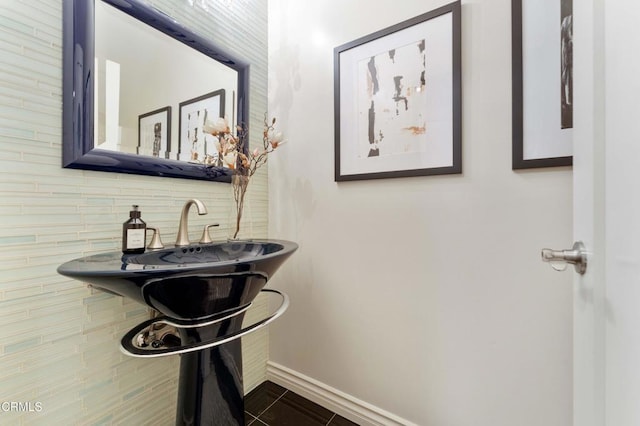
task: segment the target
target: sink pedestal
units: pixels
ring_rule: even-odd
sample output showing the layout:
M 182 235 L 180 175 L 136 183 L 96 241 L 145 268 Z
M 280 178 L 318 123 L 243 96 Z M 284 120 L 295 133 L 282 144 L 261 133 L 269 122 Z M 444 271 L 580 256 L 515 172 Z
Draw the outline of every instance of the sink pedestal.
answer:
M 264 289 L 260 292 L 280 295 L 282 299 L 280 307 L 268 316 L 243 328 L 243 320 L 249 305 L 227 313 L 217 319 L 199 323 L 176 323 L 165 317 L 158 317 L 145 321 L 129 331 L 121 340 L 121 349 L 125 354 L 142 358 L 175 355 L 181 355 L 176 421 L 176 425 L 205 426 L 244 426 L 245 422 L 242 364 L 241 337 L 259 329 L 274 321 L 288 308 L 289 300 L 287 295 L 273 289 Z M 150 331 L 160 330 L 167 325 L 173 326 L 175 332 L 151 336 Z M 167 336 L 174 336 L 169 342 L 165 340 Z M 177 344 L 174 339 L 180 340 Z
M 181 354 L 176 425 L 244 426 L 244 396 L 242 370 L 241 338 L 218 346 L 189 353 Z M 184 343 L 196 343 L 205 342 L 240 330 L 244 313 L 218 324 L 196 328 L 180 329 L 180 336 Z

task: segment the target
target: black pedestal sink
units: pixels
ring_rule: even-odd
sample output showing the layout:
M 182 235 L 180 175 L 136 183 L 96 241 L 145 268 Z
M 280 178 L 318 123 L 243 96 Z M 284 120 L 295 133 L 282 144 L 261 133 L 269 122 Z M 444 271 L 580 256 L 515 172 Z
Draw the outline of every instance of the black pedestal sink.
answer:
M 181 354 L 180 378 L 176 425 L 244 425 L 241 342 L 239 337 L 275 319 L 288 306 L 288 298 L 283 294 L 283 304 L 277 313 L 242 330 L 242 323 L 246 309 L 261 291 L 280 292 L 262 289 L 269 279 L 298 246 L 292 242 L 280 240 L 248 240 L 194 245 L 151 251 L 137 255 L 123 255 L 119 252 L 94 255 L 73 260 L 62 265 L 57 269 L 60 274 L 88 283 L 97 288 L 114 294 L 133 299 L 158 311 L 163 315 L 140 324 L 122 338 L 122 350 L 129 355 L 141 357 L 152 357 Z M 170 340 L 154 340 L 150 344 L 143 338 L 168 325 L 176 331 Z

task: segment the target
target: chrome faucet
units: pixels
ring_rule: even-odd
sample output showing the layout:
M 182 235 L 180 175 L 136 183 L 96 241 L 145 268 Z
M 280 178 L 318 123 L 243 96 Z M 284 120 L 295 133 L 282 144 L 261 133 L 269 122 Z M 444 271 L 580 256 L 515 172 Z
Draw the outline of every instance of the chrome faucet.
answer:
M 200 200 L 196 199 L 189 199 L 183 207 L 180 219 L 179 227 L 176 241 L 174 246 L 185 246 L 190 244 L 188 233 L 188 214 L 191 206 L 195 204 L 199 215 L 204 215 L 208 213 L 206 207 Z

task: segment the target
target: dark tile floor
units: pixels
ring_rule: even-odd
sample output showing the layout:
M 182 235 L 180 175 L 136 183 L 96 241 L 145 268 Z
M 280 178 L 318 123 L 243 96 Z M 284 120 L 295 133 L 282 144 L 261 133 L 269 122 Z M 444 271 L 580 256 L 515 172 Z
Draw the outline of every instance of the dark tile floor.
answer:
M 358 425 L 312 402 L 307 399 L 272 382 L 267 381 L 258 386 L 245 397 L 245 421 L 247 426 L 352 426 Z

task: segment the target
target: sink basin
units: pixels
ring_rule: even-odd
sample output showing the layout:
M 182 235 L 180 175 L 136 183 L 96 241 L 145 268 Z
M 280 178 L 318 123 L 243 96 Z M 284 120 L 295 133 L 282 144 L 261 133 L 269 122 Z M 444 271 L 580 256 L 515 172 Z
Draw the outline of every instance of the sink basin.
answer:
M 57 269 L 60 274 L 88 283 L 102 290 L 135 300 L 151 307 L 177 322 L 198 322 L 245 308 L 256 296 L 279 267 L 298 247 L 296 243 L 282 240 L 249 240 L 195 245 L 151 251 L 136 255 L 124 255 L 120 252 L 93 255 L 73 260 L 63 264 Z

